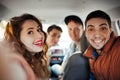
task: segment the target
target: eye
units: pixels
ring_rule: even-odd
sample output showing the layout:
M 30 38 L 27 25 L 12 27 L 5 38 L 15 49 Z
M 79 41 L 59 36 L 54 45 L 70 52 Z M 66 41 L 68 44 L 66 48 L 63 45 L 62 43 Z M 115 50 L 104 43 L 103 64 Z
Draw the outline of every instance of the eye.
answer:
M 33 34 L 33 31 L 28 31 L 28 34 Z
M 73 29 L 69 28 L 69 32 L 70 31 Z
M 58 38 L 62 37 L 60 36 L 59 34 Z
M 38 32 L 43 35 L 44 35 L 44 33 L 41 29 L 37 29 L 37 33 Z
M 106 27 L 102 27 L 101 30 L 107 30 L 107 28 Z
M 42 32 L 41 29 L 36 30 L 39 32 Z
M 91 32 L 95 30 L 93 28 L 89 28 L 88 27 L 87 31 Z
M 75 30 L 80 30 L 79 26 L 78 28 L 75 28 Z
M 56 34 L 55 33 L 50 36 L 55 37 L 56 37 Z
M 42 31 L 40 27 L 39 29 L 38 27 L 37 32 L 40 32 L 41 34 Z

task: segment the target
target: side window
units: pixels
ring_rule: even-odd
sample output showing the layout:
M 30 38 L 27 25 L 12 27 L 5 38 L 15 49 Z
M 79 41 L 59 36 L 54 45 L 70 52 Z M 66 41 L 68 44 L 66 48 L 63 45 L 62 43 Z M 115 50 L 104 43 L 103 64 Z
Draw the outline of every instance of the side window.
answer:
M 119 34 L 120 36 L 120 19 L 117 19 L 115 23 L 116 28 L 118 36 Z
M 5 26 L 6 28 L 7 22 L 8 21 L 2 20 L 1 20 L 0 23 L 0 41 L 3 40 L 4 36 Z

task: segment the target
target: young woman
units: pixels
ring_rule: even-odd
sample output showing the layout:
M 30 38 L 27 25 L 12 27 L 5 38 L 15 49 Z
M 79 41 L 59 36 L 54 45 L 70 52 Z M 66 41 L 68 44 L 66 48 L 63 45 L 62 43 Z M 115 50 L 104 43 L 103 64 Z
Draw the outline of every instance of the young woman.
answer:
M 32 69 L 34 73 L 38 79 L 41 78 L 42 80 L 48 78 L 49 73 L 47 64 L 46 51 L 47 51 L 45 43 L 44 44 L 46 37 L 45 32 L 43 31 L 41 22 L 34 16 L 30 14 L 23 14 L 23 15 L 11 18 L 9 23 L 7 25 L 5 32 L 5 39 L 14 45 L 15 49 L 16 47 L 17 52 L 19 52 L 25 59 Z

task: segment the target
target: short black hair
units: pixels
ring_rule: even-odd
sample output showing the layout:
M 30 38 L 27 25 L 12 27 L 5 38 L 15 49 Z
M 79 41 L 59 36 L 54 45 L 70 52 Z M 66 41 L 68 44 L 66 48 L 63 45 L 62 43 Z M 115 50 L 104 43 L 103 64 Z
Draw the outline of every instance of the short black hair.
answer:
M 50 26 L 49 26 L 47 30 L 48 34 L 49 33 L 54 29 L 58 30 L 58 31 L 62 32 L 62 31 L 61 27 L 54 24 Z
M 73 21 L 82 25 L 83 25 L 83 23 L 81 19 L 79 19 L 81 18 L 75 15 L 70 15 L 66 17 L 65 17 L 64 21 L 67 26 L 69 22 L 72 21 Z
M 103 11 L 100 10 L 96 10 L 88 14 L 88 16 L 86 18 L 85 23 L 85 27 L 86 25 L 88 20 L 92 19 L 93 18 L 99 18 L 106 19 L 110 27 L 111 27 L 111 19 L 109 15 Z

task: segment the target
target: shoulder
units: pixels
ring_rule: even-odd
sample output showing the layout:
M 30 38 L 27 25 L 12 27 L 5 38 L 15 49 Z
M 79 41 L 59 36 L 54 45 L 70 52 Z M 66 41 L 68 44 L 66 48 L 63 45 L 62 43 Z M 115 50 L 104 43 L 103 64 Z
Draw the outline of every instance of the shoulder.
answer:
M 120 36 L 117 36 L 114 41 L 113 43 L 114 47 L 118 48 L 116 49 L 120 48 Z
M 116 43 L 117 41 L 120 45 L 120 37 L 119 35 L 116 39 Z
M 77 54 L 73 54 L 69 59 L 68 62 L 72 63 L 73 64 L 80 63 L 80 64 L 88 62 L 88 59 L 84 56 L 82 55 L 84 54 L 78 53 Z
M 69 48 L 73 47 L 74 46 L 74 42 L 72 40 L 70 44 L 69 43 Z
M 24 58 L 24 57 L 18 54 L 16 55 L 17 54 L 13 54 L 11 57 L 11 58 L 12 61 L 16 61 L 25 72 L 27 79 L 31 80 L 35 80 L 35 78 L 36 78 L 34 73 L 32 69 L 25 59 Z
M 75 59 L 86 58 L 85 56 L 82 55 L 84 54 L 78 53 L 74 54 L 69 58 L 71 59 Z
M 78 53 L 79 54 L 75 54 L 70 57 L 67 64 L 65 69 L 64 72 L 65 72 L 64 75 L 63 79 L 66 80 L 88 80 L 89 76 L 89 63 L 86 63 L 86 59 L 84 59 L 82 54 Z

